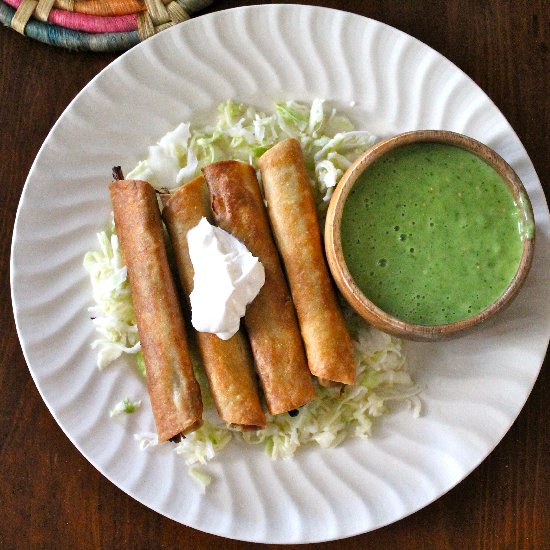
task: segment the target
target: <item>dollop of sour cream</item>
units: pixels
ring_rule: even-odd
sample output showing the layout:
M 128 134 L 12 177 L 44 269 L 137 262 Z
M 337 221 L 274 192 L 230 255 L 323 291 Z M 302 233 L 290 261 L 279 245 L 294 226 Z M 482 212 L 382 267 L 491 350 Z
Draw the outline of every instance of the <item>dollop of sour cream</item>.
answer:
M 188 231 L 187 236 L 190 257 L 194 270 L 194 288 L 190 295 L 193 327 L 200 332 L 214 333 L 223 340 L 229 339 L 238 331 L 241 317 L 245 314 L 246 307 L 257 296 L 265 281 L 265 270 L 258 258 L 254 257 L 244 244 L 227 232 L 210 224 L 204 216 L 197 225 Z

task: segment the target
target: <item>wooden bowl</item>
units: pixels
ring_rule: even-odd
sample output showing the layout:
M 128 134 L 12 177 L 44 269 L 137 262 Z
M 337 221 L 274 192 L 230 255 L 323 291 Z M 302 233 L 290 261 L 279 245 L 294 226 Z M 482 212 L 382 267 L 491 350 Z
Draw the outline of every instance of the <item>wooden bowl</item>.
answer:
M 533 259 L 535 233 L 531 203 L 523 185 L 513 169 L 494 151 L 476 140 L 455 132 L 432 130 L 424 130 L 404 133 L 378 143 L 361 155 L 342 177 L 334 192 L 328 209 L 325 228 L 325 245 L 328 263 L 336 284 L 347 301 L 355 311 L 372 325 L 385 332 L 412 340 L 429 341 L 447 339 L 461 335 L 466 331 L 481 324 L 501 310 L 516 297 L 529 271 Z M 366 169 L 376 160 L 396 148 L 418 142 L 442 143 L 459 147 L 473 153 L 491 166 L 501 176 L 512 191 L 515 201 L 521 209 L 524 220 L 531 230 L 524 236 L 522 255 L 516 274 L 500 297 L 483 311 L 465 319 L 446 324 L 436 325 L 421 325 L 404 321 L 384 311 L 377 306 L 359 289 L 349 271 L 344 258 L 341 241 L 341 222 L 345 203 L 352 188 Z

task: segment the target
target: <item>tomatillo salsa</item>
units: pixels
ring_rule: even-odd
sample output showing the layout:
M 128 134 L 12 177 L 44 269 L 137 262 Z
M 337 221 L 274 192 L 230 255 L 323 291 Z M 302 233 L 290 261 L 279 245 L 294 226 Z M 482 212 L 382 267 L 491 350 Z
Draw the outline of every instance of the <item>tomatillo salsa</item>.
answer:
M 522 254 L 523 240 L 520 209 L 506 183 L 494 169 L 474 154 L 455 146 L 435 143 L 417 143 L 400 147 L 384 155 L 365 170 L 353 187 L 344 206 L 341 227 L 342 248 L 349 271 L 363 294 L 384 311 L 404 321 L 422 325 L 441 325 L 468 318 L 484 310 L 502 295 L 517 272 Z

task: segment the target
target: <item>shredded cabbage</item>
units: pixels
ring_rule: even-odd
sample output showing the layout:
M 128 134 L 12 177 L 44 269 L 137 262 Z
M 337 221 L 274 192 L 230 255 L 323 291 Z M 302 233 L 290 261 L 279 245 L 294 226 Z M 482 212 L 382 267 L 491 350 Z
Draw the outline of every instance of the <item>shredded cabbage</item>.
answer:
M 201 428 L 189 434 L 178 443 L 175 449 L 176 453 L 183 456 L 187 465 L 193 465 L 199 463 L 203 465 L 215 457 L 216 453 L 225 447 L 232 437 L 231 432 L 223 426 L 217 426 L 212 423 L 205 421 Z
M 258 158 L 268 149 L 284 138 L 293 137 L 299 140 L 305 155 L 310 176 L 315 190 L 323 206 L 329 201 L 334 187 L 343 173 L 355 158 L 375 141 L 375 137 L 368 132 L 355 130 L 350 120 L 336 113 L 334 109 L 327 112 L 321 99 L 314 99 L 311 105 L 292 101 L 275 104 L 275 113 L 266 113 L 249 106 L 228 100 L 218 107 L 218 116 L 215 124 L 193 129 L 189 124 L 181 124 L 162 138 L 157 145 L 149 147 L 147 156 L 126 176 L 130 179 L 144 179 L 159 189 L 173 189 L 197 176 L 204 165 L 216 161 L 230 158 L 247 162 L 256 167 Z
M 274 459 L 292 457 L 299 447 L 306 444 L 315 443 L 323 448 L 336 447 L 349 436 L 364 438 L 371 436 L 373 419 L 389 411 L 386 403 L 391 400 L 405 401 L 413 407 L 415 415 L 418 415 L 420 402 L 418 396 L 420 389 L 412 380 L 406 368 L 406 361 L 401 349 L 401 340 L 362 324 L 354 336 L 354 345 L 355 357 L 358 365 L 357 380 L 353 386 L 346 386 L 343 391 L 332 388 L 317 387 L 317 398 L 300 408 L 298 415 L 283 414 L 270 418 L 267 428 L 254 432 L 243 433 L 242 438 L 249 443 L 263 443 L 267 454 Z
M 189 467 L 188 472 L 189 476 L 196 481 L 199 485 L 203 494 L 206 492 L 206 489 L 210 484 L 212 480 L 212 476 L 201 469 L 196 467 Z
M 140 449 L 145 450 L 159 445 L 158 438 L 158 434 L 150 432 L 145 432 L 147 433 L 142 433 L 134 434 L 134 438 L 138 443 Z
M 89 313 L 99 335 L 97 339 L 91 344 L 94 349 L 98 348 L 97 359 L 97 366 L 102 369 L 118 358 L 122 353 L 135 354 L 140 350 L 140 344 L 127 274 L 120 250 L 117 236 L 112 225 L 109 231 L 104 231 L 97 234 L 99 245 L 99 250 L 90 251 L 85 254 L 83 262 L 84 267 L 90 275 L 95 305 L 88 308 Z
M 123 413 L 130 414 L 134 413 L 141 405 L 141 400 L 133 401 L 127 397 L 122 400 L 118 402 L 110 412 L 110 417 L 118 416 Z
M 344 304 L 343 308 L 353 340 L 358 369 L 357 383 L 342 390 L 317 386 L 317 398 L 300 408 L 298 415 L 283 414 L 268 418 L 268 426 L 263 430 L 242 433 L 222 423 L 213 412 L 213 402 L 196 350 L 191 349 L 193 364 L 200 385 L 207 417 L 202 427 L 181 440 L 175 447 L 176 452 L 184 457 L 190 475 L 204 491 L 211 481 L 211 476 L 196 466 L 206 466 L 233 438 L 248 444 L 262 444 L 270 458 L 291 458 L 301 445 L 316 444 L 323 448 L 335 447 L 348 437 L 364 438 L 371 436 L 374 420 L 389 411 L 389 403 L 395 401 L 406 402 L 416 417 L 420 414 L 419 388 L 410 377 L 400 341 L 369 326 Z M 297 138 L 302 146 L 321 218 L 335 186 L 343 173 L 358 155 L 376 141 L 369 132 L 355 130 L 351 121 L 334 110 L 326 111 L 322 100 L 316 99 L 310 105 L 293 101 L 276 104 L 274 112 L 264 113 L 250 106 L 227 101 L 219 106 L 216 124 L 197 128 L 184 122 L 148 150 L 148 155 L 126 177 L 148 181 L 158 189 L 173 189 L 195 177 L 203 166 L 214 161 L 231 158 L 248 162 L 255 166 L 259 156 L 276 143 L 290 136 Z M 90 275 L 95 303 L 89 310 L 99 335 L 91 345 L 98 350 L 97 366 L 103 368 L 124 353 L 135 354 L 138 369 L 145 374 L 126 270 L 119 249 L 115 229 L 112 224 L 109 230 L 98 234 L 99 249 L 85 254 L 84 265 Z M 158 445 L 157 434 L 135 434 L 141 450 Z

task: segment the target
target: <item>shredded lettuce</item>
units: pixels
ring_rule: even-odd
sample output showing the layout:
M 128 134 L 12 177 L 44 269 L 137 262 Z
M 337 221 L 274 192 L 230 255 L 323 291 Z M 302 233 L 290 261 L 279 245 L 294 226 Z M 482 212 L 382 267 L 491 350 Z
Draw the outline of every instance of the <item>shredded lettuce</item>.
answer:
M 349 437 L 365 438 L 371 436 L 374 420 L 390 411 L 390 402 L 404 402 L 411 408 L 414 416 L 420 415 L 420 389 L 410 377 L 400 340 L 370 327 L 347 306 L 342 305 L 353 340 L 358 369 L 357 383 L 342 390 L 316 386 L 317 398 L 300 408 L 298 415 L 284 414 L 268 418 L 268 426 L 263 430 L 243 433 L 222 423 L 215 415 L 213 402 L 196 348 L 191 349 L 194 370 L 200 385 L 207 417 L 202 427 L 181 440 L 174 450 L 185 459 L 189 474 L 204 491 L 211 481 L 211 476 L 196 465 L 206 466 L 233 438 L 247 444 L 261 444 L 272 459 L 288 459 L 303 445 L 317 445 L 323 448 L 335 447 Z M 333 109 L 327 111 L 322 100 L 316 99 L 310 104 L 293 101 L 275 104 L 274 112 L 266 113 L 249 106 L 230 101 L 220 104 L 215 124 L 199 127 L 184 122 L 148 150 L 148 154 L 126 177 L 147 180 L 158 189 L 174 189 L 195 177 L 204 165 L 219 160 L 233 158 L 257 165 L 257 159 L 274 144 L 290 136 L 297 138 L 302 145 L 321 220 L 336 183 L 356 157 L 376 140 L 369 132 L 355 130 L 350 120 Z M 134 354 L 138 368 L 145 376 L 145 366 L 141 352 L 126 270 L 120 252 L 113 224 L 108 230 L 98 234 L 99 249 L 86 253 L 83 264 L 90 275 L 95 305 L 88 308 L 99 335 L 91 345 L 98 350 L 97 363 L 102 369 L 123 354 Z M 141 450 L 159 445 L 156 433 L 135 434 Z
M 189 467 L 188 472 L 189 476 L 196 481 L 199 485 L 203 494 L 206 492 L 206 489 L 210 484 L 212 480 L 212 476 L 206 472 L 199 468 L 195 467 Z
M 219 106 L 216 124 L 195 128 L 188 124 L 181 124 L 162 138 L 157 145 L 149 147 L 147 156 L 128 175 L 128 179 L 145 179 L 158 189 L 173 189 L 196 177 L 203 166 L 209 163 L 229 158 L 248 162 L 257 168 L 257 159 L 268 149 L 284 138 L 293 137 L 299 140 L 305 155 L 312 184 L 324 207 L 329 201 L 334 187 L 343 173 L 355 158 L 375 141 L 375 137 L 368 132 L 355 130 L 350 120 L 342 115 L 337 115 L 334 109 L 326 111 L 322 100 L 316 98 L 310 105 L 293 101 L 275 104 L 275 112 L 266 113 L 255 108 L 228 100 Z
M 231 432 L 223 426 L 217 426 L 206 419 L 203 425 L 197 430 L 189 434 L 176 445 L 176 453 L 183 456 L 187 465 L 193 465 L 199 463 L 203 465 L 215 457 L 218 452 L 223 449 L 232 438 Z
M 97 349 L 97 366 L 101 369 L 113 362 L 124 353 L 135 354 L 140 350 L 140 344 L 127 274 L 120 250 L 117 236 L 113 224 L 109 230 L 98 233 L 99 249 L 87 252 L 83 261 L 84 268 L 89 272 L 95 305 L 88 308 L 89 313 L 99 335 L 97 339 L 91 344 L 93 349 Z
M 134 438 L 138 443 L 140 450 L 144 451 L 152 447 L 155 447 L 159 445 L 158 438 L 158 434 L 150 432 L 146 432 L 144 433 L 140 433 L 134 434 Z
M 141 405 L 141 400 L 133 401 L 126 397 L 115 405 L 115 406 L 110 412 L 110 417 L 118 416 L 123 413 L 130 414 L 134 413 Z
M 419 414 L 419 398 L 420 388 L 414 383 L 407 370 L 405 357 L 401 351 L 401 340 L 362 324 L 354 339 L 354 350 L 358 367 L 356 384 L 346 387 L 342 390 L 317 386 L 317 398 L 300 408 L 298 415 L 283 414 L 270 418 L 267 428 L 254 432 L 243 433 L 242 438 L 248 443 L 257 443 L 264 444 L 266 453 L 273 459 L 292 457 L 301 445 L 316 444 L 323 448 L 336 447 L 348 437 L 368 438 L 372 432 L 373 420 L 388 411 L 388 401 L 404 401 L 413 408 L 415 415 Z

